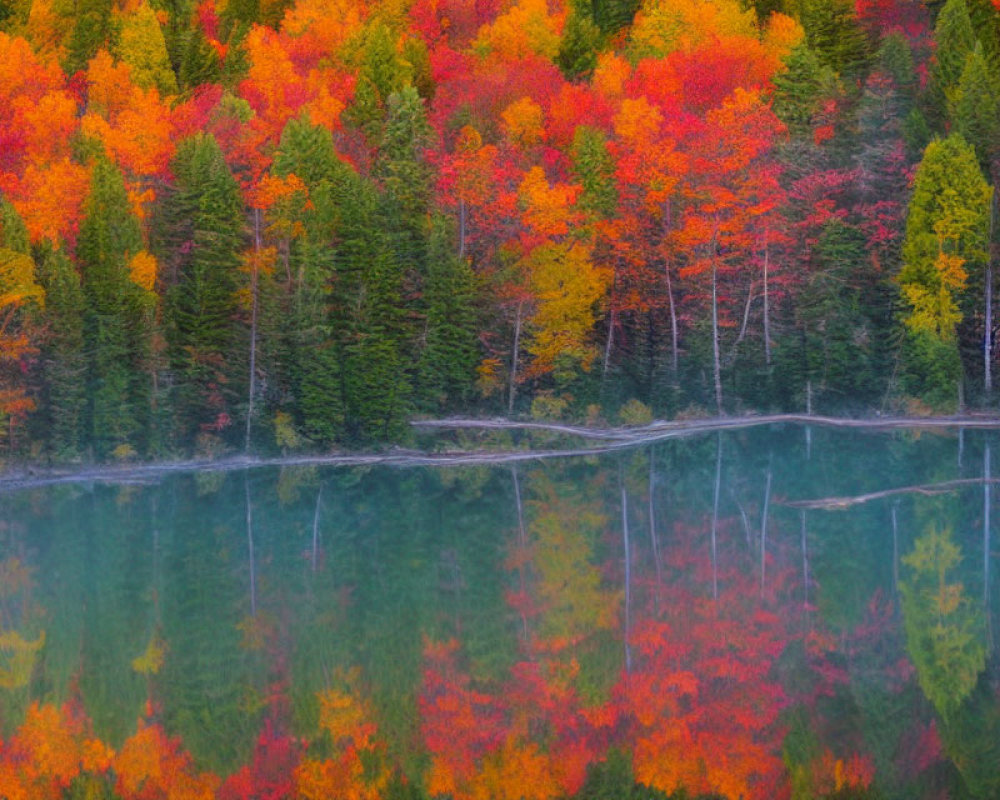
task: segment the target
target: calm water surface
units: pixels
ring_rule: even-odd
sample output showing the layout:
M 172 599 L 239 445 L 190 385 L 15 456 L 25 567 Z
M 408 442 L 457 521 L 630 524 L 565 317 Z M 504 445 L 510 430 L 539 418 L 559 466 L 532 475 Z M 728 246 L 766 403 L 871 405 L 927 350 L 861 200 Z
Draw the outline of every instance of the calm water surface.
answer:
M 177 475 L 150 486 L 72 485 L 0 494 L 0 797 L 401 797 L 506 798 L 708 796 L 749 799 L 790 797 L 991 798 L 1000 796 L 1000 663 L 997 658 L 996 487 L 981 479 L 1000 474 L 1000 437 L 986 433 L 864 433 L 785 427 L 682 439 L 599 458 L 574 458 L 499 467 L 252 470 L 246 473 Z M 939 493 L 906 491 L 866 500 L 803 506 L 798 502 L 963 480 Z

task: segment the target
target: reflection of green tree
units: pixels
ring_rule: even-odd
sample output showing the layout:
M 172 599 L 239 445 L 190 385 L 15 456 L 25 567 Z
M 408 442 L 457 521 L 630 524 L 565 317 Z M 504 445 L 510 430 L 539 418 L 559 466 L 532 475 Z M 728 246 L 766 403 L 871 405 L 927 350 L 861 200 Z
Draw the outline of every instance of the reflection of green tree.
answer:
M 953 542 L 950 529 L 931 526 L 915 543 L 914 550 L 902 559 L 910 569 L 908 577 L 901 584 L 902 603 L 908 650 L 916 668 L 921 688 L 940 714 L 947 719 L 975 687 L 978 676 L 985 666 L 985 647 L 981 639 L 983 624 L 981 615 L 964 594 L 962 583 L 951 580 L 953 570 L 961 560 L 960 548 Z

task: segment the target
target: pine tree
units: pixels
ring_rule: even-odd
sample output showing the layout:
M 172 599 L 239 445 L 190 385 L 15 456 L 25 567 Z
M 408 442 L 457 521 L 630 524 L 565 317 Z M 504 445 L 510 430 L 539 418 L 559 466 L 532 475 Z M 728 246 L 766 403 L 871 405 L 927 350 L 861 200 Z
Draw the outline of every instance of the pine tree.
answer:
M 776 115 L 788 128 L 790 134 L 797 136 L 807 136 L 811 131 L 815 115 L 819 108 L 825 92 L 833 83 L 833 73 L 821 64 L 815 53 L 804 41 L 793 48 L 786 60 L 786 69 L 776 74 L 773 80 L 774 86 L 773 110 Z
M 870 53 L 868 42 L 854 12 L 854 4 L 848 0 L 801 0 L 801 22 L 806 34 L 806 41 L 822 65 L 832 70 L 842 78 L 852 78 L 864 74 Z
M 350 168 L 337 157 L 330 131 L 303 118 L 291 120 L 285 127 L 274 163 L 274 172 L 285 177 L 294 174 L 303 181 L 309 193 L 309 203 L 297 219 L 304 232 L 291 243 L 290 262 L 294 282 L 285 301 L 286 314 L 276 327 L 275 337 L 283 334 L 286 378 L 289 394 L 297 400 L 300 422 L 308 435 L 321 444 L 331 444 L 344 432 L 344 402 L 341 380 L 342 341 L 338 339 L 330 315 L 336 292 L 345 290 L 344 282 L 335 280 L 334 242 L 336 238 L 339 213 L 336 196 L 340 187 L 354 182 Z
M 48 448 L 57 461 L 74 461 L 82 455 L 85 438 L 84 422 L 87 403 L 87 357 L 84 338 L 84 324 L 86 301 L 78 272 L 64 250 L 47 247 L 41 259 L 40 278 L 46 293 L 45 321 L 47 335 L 41 356 L 45 390 L 43 405 L 43 415 Z
M 990 174 L 992 166 L 1000 157 L 1000 96 L 994 87 L 982 48 L 978 42 L 973 51 L 967 56 L 964 69 L 953 96 L 951 117 L 955 128 L 974 148 L 984 173 Z
M 429 242 L 428 272 L 425 284 L 425 300 L 427 307 L 424 343 L 418 366 L 418 380 L 422 404 L 431 411 L 447 407 L 462 408 L 469 398 L 475 379 L 475 369 L 479 359 L 476 340 L 475 277 L 468 262 L 455 256 L 449 231 L 442 217 L 435 217 Z
M 976 38 L 968 11 L 966 0 L 948 0 L 937 17 L 934 35 L 936 47 L 931 73 L 929 96 L 934 117 L 942 121 L 960 81 L 968 56 L 974 51 Z
M 213 136 L 198 133 L 181 144 L 172 167 L 177 179 L 174 190 L 163 202 L 164 247 L 168 278 L 166 297 L 166 329 L 172 384 L 172 403 L 178 440 L 187 445 L 200 430 L 222 430 L 238 418 L 237 408 L 243 399 L 240 387 L 245 386 L 245 343 L 237 325 L 237 280 L 244 225 L 239 189 Z
M 98 457 L 106 457 L 119 447 L 119 454 L 142 448 L 148 414 L 148 384 L 146 376 L 149 342 L 147 305 L 143 290 L 130 279 L 129 264 L 131 259 L 142 250 L 142 238 L 138 222 L 131 211 L 121 174 L 109 160 L 100 157 L 93 167 L 90 191 L 84 207 L 85 215 L 80 227 L 76 253 L 81 270 L 86 301 L 85 335 L 89 357 L 89 425 L 91 442 Z

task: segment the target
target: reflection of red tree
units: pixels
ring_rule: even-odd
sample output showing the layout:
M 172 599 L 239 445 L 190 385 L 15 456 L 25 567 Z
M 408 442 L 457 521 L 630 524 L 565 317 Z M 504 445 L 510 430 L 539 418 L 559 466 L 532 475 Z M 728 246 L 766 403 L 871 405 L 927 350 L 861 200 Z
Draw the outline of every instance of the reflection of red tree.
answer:
M 715 601 L 699 597 L 678 586 L 673 587 L 664 620 L 648 619 L 637 623 L 633 639 L 638 651 L 637 667 L 619 686 L 622 705 L 632 722 L 631 729 L 636 780 L 669 793 L 683 788 L 692 793 L 714 793 L 729 798 L 778 798 L 788 796 L 784 765 L 780 756 L 783 731 L 775 721 L 786 700 L 782 687 L 770 677 L 772 665 L 786 645 L 787 633 L 781 617 L 757 605 L 752 579 L 734 578 Z
M 432 759 L 427 781 L 428 793 L 436 796 L 449 795 L 457 800 L 485 800 L 489 798 L 521 798 L 541 800 L 575 794 L 582 787 L 588 765 L 600 758 L 590 714 L 584 715 L 575 691 L 563 670 L 547 668 L 541 663 L 523 662 L 513 666 L 509 679 L 490 693 L 470 689 L 470 678 L 456 665 L 457 645 L 453 642 L 442 645 L 428 643 L 425 649 L 426 667 L 420 701 L 424 740 Z

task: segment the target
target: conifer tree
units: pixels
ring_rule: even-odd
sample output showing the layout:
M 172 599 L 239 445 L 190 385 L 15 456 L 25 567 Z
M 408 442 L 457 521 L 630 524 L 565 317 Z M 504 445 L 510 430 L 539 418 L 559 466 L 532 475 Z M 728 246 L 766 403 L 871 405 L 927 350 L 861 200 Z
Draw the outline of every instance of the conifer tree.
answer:
M 163 211 L 169 284 L 166 296 L 166 330 L 173 391 L 172 401 L 178 438 L 186 444 L 200 430 L 223 430 L 236 420 L 245 380 L 245 344 L 238 328 L 236 296 L 238 269 L 244 226 L 239 188 L 223 158 L 217 142 L 211 135 L 197 134 L 181 144 L 173 165 L 176 181 L 174 191 L 165 199 Z
M 47 333 L 41 356 L 45 390 L 43 415 L 48 448 L 57 461 L 73 461 L 81 456 L 86 443 L 84 425 L 87 402 L 87 355 L 85 350 L 84 329 L 86 301 L 78 272 L 64 250 L 47 246 L 40 261 L 40 278 L 46 293 L 45 322 Z
M 425 300 L 427 307 L 424 342 L 418 366 L 418 379 L 422 403 L 430 410 L 448 407 L 462 408 L 473 387 L 478 356 L 476 342 L 475 277 L 468 262 L 455 255 L 449 232 L 442 217 L 435 217 L 430 235 L 427 276 L 425 284 Z
M 946 114 L 965 67 L 967 57 L 973 52 L 976 40 L 966 0 L 947 0 L 937 18 L 934 34 L 936 45 L 932 66 L 929 93 L 934 112 L 940 120 Z
M 105 457 L 118 447 L 122 453 L 141 449 L 148 413 L 148 385 L 145 374 L 149 343 L 148 323 L 143 290 L 130 279 L 130 260 L 142 250 L 142 238 L 138 222 L 131 211 L 121 173 L 110 161 L 102 157 L 95 162 L 76 249 L 87 304 L 85 334 L 89 356 L 89 425 L 91 442 L 98 457 Z

